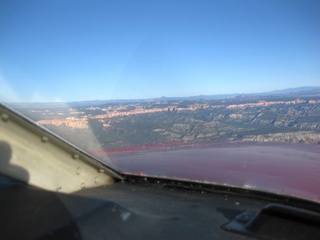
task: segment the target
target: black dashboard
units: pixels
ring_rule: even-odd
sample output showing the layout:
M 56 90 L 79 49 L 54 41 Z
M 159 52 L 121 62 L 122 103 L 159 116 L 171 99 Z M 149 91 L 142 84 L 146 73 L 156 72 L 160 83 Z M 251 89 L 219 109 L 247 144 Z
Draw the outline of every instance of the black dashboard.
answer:
M 0 234 L 1 239 L 180 239 L 291 239 L 318 239 L 320 232 L 320 218 L 317 204 L 310 202 L 270 195 L 253 193 L 247 191 L 243 192 L 222 187 L 215 187 L 206 185 L 140 177 L 129 177 L 112 185 L 88 189 L 84 189 L 73 194 L 66 194 L 42 190 L 2 176 L 0 189 L 1 195 L 0 201 L 1 205 L 0 212 L 2 220 Z M 292 206 L 299 204 L 299 208 Z

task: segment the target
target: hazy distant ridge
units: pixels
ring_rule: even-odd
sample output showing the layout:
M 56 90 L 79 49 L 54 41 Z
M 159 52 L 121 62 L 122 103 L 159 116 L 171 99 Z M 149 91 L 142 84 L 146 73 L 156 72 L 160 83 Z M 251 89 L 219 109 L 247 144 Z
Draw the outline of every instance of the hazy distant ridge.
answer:
M 320 95 L 320 86 L 303 86 L 301 87 L 291 88 L 279 90 L 270 91 L 259 93 L 243 93 L 225 94 L 207 95 L 203 95 L 184 97 L 166 97 L 164 96 L 159 98 L 143 99 L 124 99 L 102 100 L 92 100 L 86 101 L 66 102 L 67 103 L 59 102 L 30 102 L 32 103 L 26 102 L 21 102 L 9 103 L 9 105 L 13 107 L 26 108 L 30 107 L 35 108 L 45 108 L 66 107 L 66 106 L 70 107 L 85 106 L 92 105 L 92 106 L 105 104 L 109 103 L 113 103 L 117 104 L 133 102 L 149 102 L 169 100 L 190 100 L 213 99 L 222 99 L 241 96 L 241 97 L 250 96 L 265 96 L 288 95 Z

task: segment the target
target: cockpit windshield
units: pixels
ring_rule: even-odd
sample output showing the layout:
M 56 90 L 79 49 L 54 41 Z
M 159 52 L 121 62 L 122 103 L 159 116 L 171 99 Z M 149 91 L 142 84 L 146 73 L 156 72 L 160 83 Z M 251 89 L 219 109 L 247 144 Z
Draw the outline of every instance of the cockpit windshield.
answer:
M 206 1 L 163 1 L 126 0 L 112 1 L 13 1 L 5 0 L 0 2 L 0 101 L 13 108 L 89 153 L 99 158 L 101 162 L 122 173 L 227 185 L 273 192 L 307 198 L 319 202 L 320 140 L 320 2 L 316 0 L 296 1 L 258 1 L 250 0 Z

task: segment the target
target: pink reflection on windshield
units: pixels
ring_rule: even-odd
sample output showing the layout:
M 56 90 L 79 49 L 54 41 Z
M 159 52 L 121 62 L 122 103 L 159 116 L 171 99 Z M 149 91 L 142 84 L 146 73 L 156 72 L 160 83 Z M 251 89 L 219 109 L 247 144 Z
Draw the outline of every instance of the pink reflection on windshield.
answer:
M 164 151 L 158 148 L 153 151 L 124 152 L 115 154 L 109 154 L 110 158 L 119 171 L 131 174 L 197 181 L 255 189 L 306 198 L 315 201 L 320 202 L 320 146 L 316 145 L 289 144 L 243 143 L 228 143 L 209 146 L 177 149 Z

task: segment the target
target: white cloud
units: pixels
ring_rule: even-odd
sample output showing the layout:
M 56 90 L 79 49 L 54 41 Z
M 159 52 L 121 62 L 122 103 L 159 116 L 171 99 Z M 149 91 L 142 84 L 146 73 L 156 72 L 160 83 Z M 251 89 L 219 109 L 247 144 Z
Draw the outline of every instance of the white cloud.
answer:
M 30 101 L 31 102 L 47 102 L 46 99 L 37 92 L 34 92 Z
M 52 99 L 51 98 L 49 99 L 45 97 L 38 92 L 37 91 L 33 93 L 32 98 L 28 101 L 31 102 L 52 102 L 61 103 L 65 102 L 59 97 L 56 97 Z
M 57 97 L 56 96 L 53 100 L 53 102 L 64 102 L 61 98 Z

